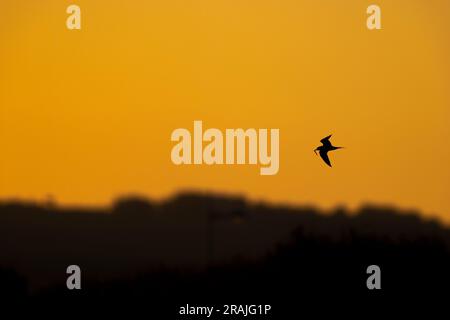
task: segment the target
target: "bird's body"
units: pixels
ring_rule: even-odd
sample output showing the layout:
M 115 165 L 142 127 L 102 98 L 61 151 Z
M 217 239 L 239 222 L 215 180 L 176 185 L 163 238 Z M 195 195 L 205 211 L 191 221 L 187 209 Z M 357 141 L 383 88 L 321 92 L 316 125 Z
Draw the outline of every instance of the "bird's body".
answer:
M 344 147 L 337 147 L 333 146 L 329 140 L 332 135 L 330 135 L 319 141 L 323 144 L 314 150 L 316 153 L 316 155 L 318 150 L 320 156 L 327 165 L 331 167 L 332 166 L 330 160 L 328 156 L 328 152 L 331 151 L 343 148 Z

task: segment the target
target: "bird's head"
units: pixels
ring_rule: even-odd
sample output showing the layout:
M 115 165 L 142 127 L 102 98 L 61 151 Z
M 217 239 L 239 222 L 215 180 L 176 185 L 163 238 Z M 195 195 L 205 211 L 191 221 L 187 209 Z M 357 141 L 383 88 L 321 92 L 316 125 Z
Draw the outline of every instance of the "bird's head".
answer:
M 314 149 L 314 151 L 316 154 L 317 156 L 317 151 L 320 151 L 320 147 L 316 147 L 318 148 Z

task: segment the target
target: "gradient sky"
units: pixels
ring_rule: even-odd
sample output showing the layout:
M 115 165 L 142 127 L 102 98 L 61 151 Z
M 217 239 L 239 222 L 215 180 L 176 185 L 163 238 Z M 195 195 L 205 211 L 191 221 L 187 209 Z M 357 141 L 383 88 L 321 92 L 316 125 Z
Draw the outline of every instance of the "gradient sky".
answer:
M 0 197 L 42 200 L 50 194 L 61 204 L 104 205 L 123 194 L 138 193 L 157 198 L 168 196 L 184 188 L 243 194 L 253 199 L 296 204 L 308 203 L 327 208 L 339 204 L 354 207 L 366 202 L 396 205 L 403 208 L 415 208 L 450 223 L 450 0 L 416 0 L 376 1 L 382 10 L 382 31 L 369 31 L 366 27 L 366 8 L 372 1 L 296 0 L 261 0 L 125 1 L 1 0 L 0 10 Z M 280 128 L 280 170 L 277 176 L 260 176 L 258 166 L 174 166 L 170 159 L 170 133 L 178 127 L 192 128 L 193 120 L 203 120 L 204 128 Z M 334 133 L 332 142 L 347 148 L 331 155 L 334 168 L 327 168 L 313 152 L 320 139 Z M 77 3 L 82 9 L 82 31 L 66 30 L 66 6 Z

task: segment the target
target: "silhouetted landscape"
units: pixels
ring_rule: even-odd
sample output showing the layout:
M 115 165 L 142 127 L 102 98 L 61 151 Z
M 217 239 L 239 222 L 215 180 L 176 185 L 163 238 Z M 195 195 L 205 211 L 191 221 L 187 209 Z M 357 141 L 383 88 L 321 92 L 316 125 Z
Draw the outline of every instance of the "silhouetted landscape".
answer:
M 177 306 L 189 303 L 210 303 L 215 304 L 238 303 L 270 304 L 283 306 L 274 310 L 274 314 L 286 313 L 300 301 L 304 306 L 319 301 L 391 300 L 400 297 L 431 297 L 450 287 L 450 230 L 436 221 L 425 220 L 416 212 L 401 211 L 393 207 L 364 206 L 353 213 L 341 207 L 326 213 L 312 207 L 282 207 L 250 202 L 238 197 L 184 193 L 166 201 L 158 202 L 135 196 L 119 199 L 109 208 L 98 209 L 61 207 L 54 205 L 8 201 L 0 204 L 0 287 L 2 300 L 56 301 L 60 304 L 77 302 L 78 307 L 91 304 L 129 303 L 152 307 L 154 313 L 164 314 L 169 318 L 176 315 Z M 82 290 L 67 290 L 66 285 L 66 267 L 74 264 L 80 266 L 82 271 Z M 366 286 L 366 268 L 373 264 L 380 265 L 382 290 L 368 290 Z

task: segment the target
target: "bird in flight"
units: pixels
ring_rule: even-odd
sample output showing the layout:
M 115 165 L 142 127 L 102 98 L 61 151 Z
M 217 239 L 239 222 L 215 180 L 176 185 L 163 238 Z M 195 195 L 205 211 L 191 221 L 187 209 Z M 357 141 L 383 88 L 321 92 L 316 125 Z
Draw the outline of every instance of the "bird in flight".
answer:
M 328 152 L 331 151 L 339 149 L 344 147 L 337 147 L 333 146 L 329 140 L 332 135 L 330 135 L 319 141 L 323 144 L 321 146 L 317 147 L 314 151 L 317 156 L 317 151 L 319 151 L 319 155 L 328 166 L 332 167 L 330 160 L 328 156 Z

